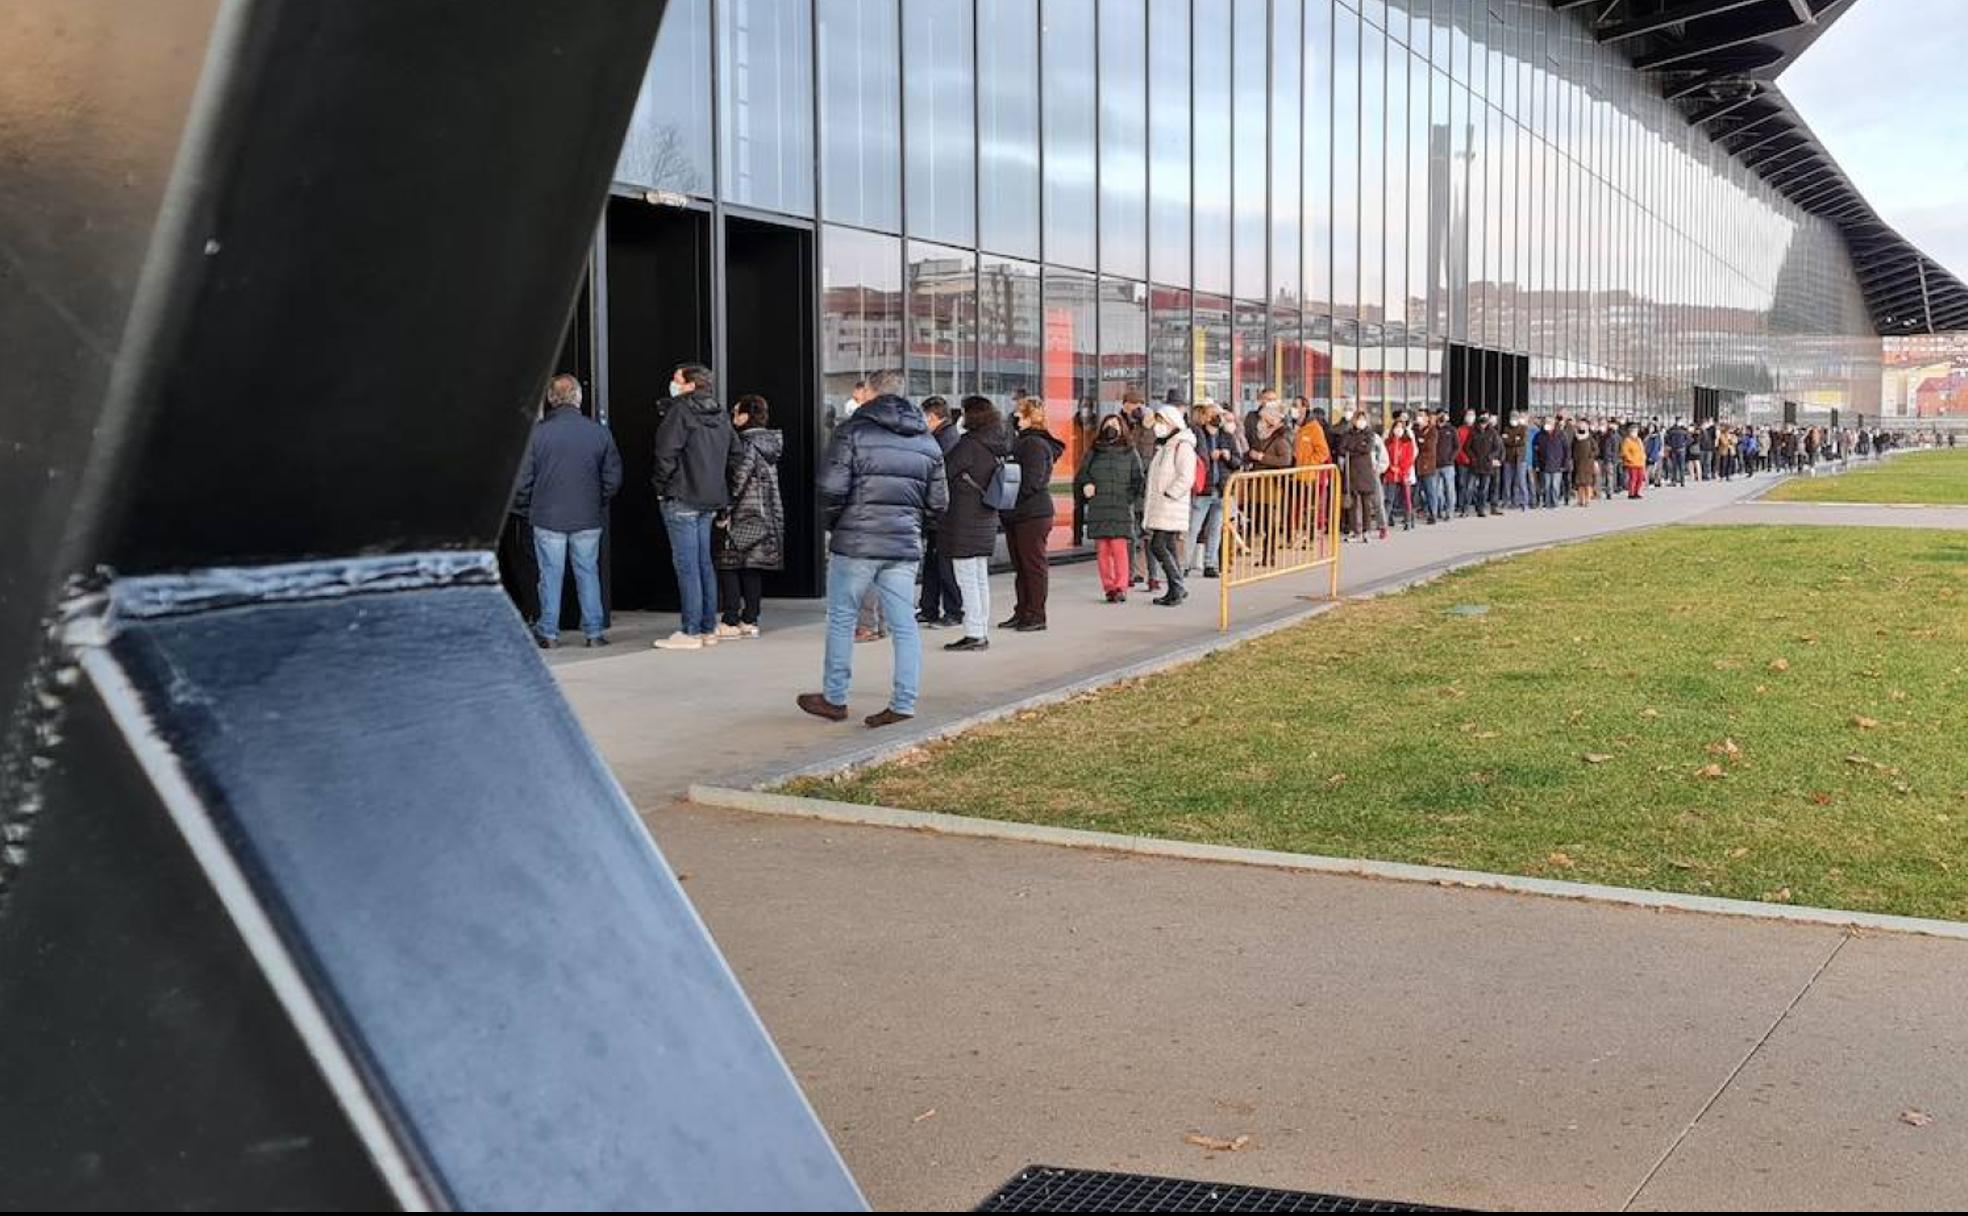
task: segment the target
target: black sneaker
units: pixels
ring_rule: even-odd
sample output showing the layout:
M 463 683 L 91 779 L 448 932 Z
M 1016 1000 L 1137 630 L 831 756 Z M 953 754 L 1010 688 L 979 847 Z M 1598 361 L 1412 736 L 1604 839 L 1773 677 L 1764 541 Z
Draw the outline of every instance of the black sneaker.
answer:
M 1048 630 L 1046 622 L 1042 621 L 1026 621 L 1010 626 L 1015 632 L 1039 632 Z
M 989 648 L 988 639 L 967 636 L 956 641 L 943 646 L 944 650 L 953 652 L 976 651 L 983 651 Z
M 961 615 L 950 615 L 942 618 L 939 624 L 943 627 L 960 627 L 963 623 L 963 619 Z
M 610 641 L 605 634 L 587 637 L 584 642 L 585 648 L 598 648 L 610 645 Z
M 997 627 L 1001 629 L 1008 629 L 1015 630 L 1021 627 L 1024 623 L 1021 617 L 1015 615 L 999 623 Z
M 536 645 L 543 650 L 549 650 L 556 649 L 559 645 L 557 638 L 550 638 L 543 635 L 535 634 Z
M 1203 571 L 1203 577 L 1207 579 L 1216 579 L 1220 577 L 1219 571 L 1214 568 L 1205 568 Z

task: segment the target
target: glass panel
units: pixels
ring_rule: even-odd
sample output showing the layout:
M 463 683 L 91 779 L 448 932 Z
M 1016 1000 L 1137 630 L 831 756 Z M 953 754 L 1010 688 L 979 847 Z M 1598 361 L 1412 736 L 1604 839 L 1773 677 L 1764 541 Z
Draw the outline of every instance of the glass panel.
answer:
M 914 241 L 908 244 L 908 342 L 905 361 L 909 396 L 918 399 L 933 394 L 943 394 L 954 407 L 962 395 L 975 391 L 977 362 L 977 290 L 975 254 L 967 250 Z
M 1100 0 L 1099 44 L 1100 50 L 1100 260 L 1103 270 L 1137 279 L 1146 274 L 1147 110 L 1146 39 L 1145 12 L 1140 0 Z
M 1231 74 L 1236 102 L 1233 120 L 1234 151 L 1232 193 L 1235 216 L 1234 249 L 1234 291 L 1240 295 L 1262 300 L 1269 293 L 1266 278 L 1267 211 L 1268 93 L 1267 0 L 1234 0 L 1234 57 Z
M 1208 400 L 1226 406 L 1233 402 L 1231 379 L 1232 357 L 1231 330 L 1231 303 L 1228 297 L 1197 293 L 1194 300 L 1195 314 L 1193 347 L 1195 363 L 1194 380 L 1194 400 Z
M 905 82 L 907 225 L 912 234 L 968 245 L 974 241 L 976 207 L 972 0 L 911 0 L 903 6 L 905 55 L 909 68 Z
M 1302 285 L 1300 244 L 1303 209 L 1301 205 L 1302 175 L 1300 162 L 1304 75 L 1302 68 L 1301 0 L 1272 0 L 1272 44 L 1274 57 L 1271 106 L 1271 208 L 1270 295 L 1275 302 L 1289 306 L 1295 315 Z
M 1152 278 L 1161 283 L 1185 285 L 1191 282 L 1190 238 L 1191 175 L 1190 0 L 1151 0 L 1149 11 L 1149 79 L 1156 83 L 1148 94 L 1150 121 L 1148 136 L 1150 235 L 1149 263 Z
M 672 0 L 664 14 L 615 173 L 616 180 L 644 188 L 706 196 L 711 194 L 712 138 L 709 0 Z
M 1096 77 L 1095 0 L 1048 0 L 1043 11 L 1044 226 L 1046 262 L 1090 268 L 1095 265 L 1096 245 L 1095 81 Z
M 1195 0 L 1193 85 L 1195 96 L 1194 131 L 1194 271 L 1197 288 L 1228 295 L 1231 275 L 1231 25 L 1229 0 Z M 1220 394 L 1227 384 L 1227 378 L 1217 385 Z
M 989 19 L 979 23 L 978 73 L 980 156 L 979 203 L 982 245 L 985 249 L 1032 258 L 1039 257 L 1039 97 L 1032 81 L 1039 50 L 1038 0 L 989 0 Z
M 813 214 L 812 36 L 809 6 L 777 0 L 719 0 L 719 56 L 723 195 L 731 203 L 799 215 Z
M 1270 361 L 1267 334 L 1267 309 L 1262 301 L 1240 299 L 1235 302 L 1232 361 L 1232 397 L 1239 417 L 1255 408 L 1258 394 L 1269 387 Z
M 1332 92 L 1332 0 L 1309 0 L 1305 8 L 1303 64 L 1303 150 L 1304 275 L 1302 292 L 1309 317 L 1329 316 L 1332 305 Z M 1316 319 L 1308 327 L 1330 328 Z
M 1147 287 L 1144 283 L 1102 276 L 1099 286 L 1099 400 L 1108 403 L 1119 402 L 1128 390 L 1146 394 L 1148 375 Z
M 1043 333 L 1039 264 L 988 255 L 981 260 L 979 291 L 979 313 L 981 370 L 980 392 L 1006 410 L 1017 395 L 1039 391 Z
M 826 219 L 890 231 L 900 230 L 899 65 L 895 0 L 819 0 L 819 56 L 822 72 L 822 213 Z
M 1096 414 L 1098 391 L 1097 379 L 1095 278 L 1091 273 L 1047 267 L 1044 276 L 1044 342 L 1042 392 L 1046 407 L 1048 430 L 1067 445 L 1055 465 L 1051 482 L 1055 505 L 1055 525 L 1049 537 L 1049 549 L 1069 548 L 1072 542 L 1071 477 L 1080 460 Z
M 902 362 L 902 306 L 900 244 L 896 238 L 829 225 L 822 230 L 822 352 L 823 388 L 830 420 L 841 416 L 854 384 L 874 371 L 899 367 Z
M 1191 314 L 1191 293 L 1186 289 L 1156 285 L 1151 289 L 1149 322 L 1150 364 L 1147 396 L 1151 402 L 1165 401 L 1171 392 L 1182 402 L 1191 401 L 1197 357 L 1195 337 Z
M 1335 30 L 1333 146 L 1334 183 L 1333 198 L 1333 291 L 1335 316 L 1350 318 L 1358 316 L 1360 270 L 1361 115 L 1360 110 L 1361 79 L 1360 22 L 1357 16 L 1342 6 L 1334 10 Z

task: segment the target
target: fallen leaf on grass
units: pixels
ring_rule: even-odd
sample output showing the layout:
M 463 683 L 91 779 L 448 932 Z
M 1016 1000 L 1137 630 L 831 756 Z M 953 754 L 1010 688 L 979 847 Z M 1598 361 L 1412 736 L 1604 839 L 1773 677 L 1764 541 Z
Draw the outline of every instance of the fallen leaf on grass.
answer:
M 1800 635 L 1797 639 L 1798 642 L 1806 645 L 1815 644 L 1820 640 L 1817 634 Z
M 1876 766 L 1877 763 L 1862 755 L 1856 754 L 1849 754 L 1844 758 L 1846 763 L 1861 767 L 1868 766 Z
M 1641 717 L 1649 719 L 1656 719 L 1660 716 L 1658 711 L 1652 708 L 1646 708 L 1641 711 Z
M 1934 1119 L 1932 1115 L 1922 1111 L 1909 1109 L 1900 1113 L 1899 1118 L 1901 1122 L 1914 1127 L 1924 1127 L 1933 1123 Z
M 1876 728 L 1880 725 L 1879 721 L 1873 718 L 1861 715 L 1855 715 L 1851 720 L 1851 726 L 1861 730 L 1871 730 Z
M 1548 864 L 1562 868 L 1573 868 L 1576 863 L 1569 855 L 1563 852 L 1553 852 L 1547 859 Z
M 1786 672 L 1790 669 L 1790 665 L 1787 659 L 1782 658 L 1778 658 L 1769 663 L 1769 670 L 1776 672 Z
M 1713 667 L 1718 670 L 1731 670 L 1740 669 L 1742 665 L 1739 660 L 1727 659 L 1718 659 L 1713 661 Z
M 1568 713 L 1568 721 L 1576 722 L 1582 719 L 1585 715 L 1586 710 L 1580 709 L 1574 709 Z
M 1732 859 L 1740 859 L 1747 856 L 1750 851 L 1748 847 L 1738 847 L 1730 851 L 1729 856 Z
M 1346 773 L 1340 772 L 1330 776 L 1327 781 L 1328 785 L 1336 788 L 1346 782 L 1348 778 Z
M 1612 754 L 1592 753 L 1583 755 L 1582 759 L 1589 764 L 1601 764 L 1610 761 L 1615 758 Z
M 914 1117 L 912 1123 L 920 1123 L 936 1116 L 938 1112 L 935 1108 L 931 1108 Z
M 1251 1138 L 1248 1134 L 1229 1140 L 1193 1133 L 1184 1137 L 1185 1143 L 1214 1152 L 1237 1152 L 1250 1146 Z
M 1494 739 L 1500 737 L 1500 733 L 1496 731 L 1481 731 L 1473 734 L 1472 738 L 1479 740 L 1485 740 Z
M 1710 763 L 1697 770 L 1695 776 L 1704 779 L 1721 779 L 1726 777 L 1726 773 L 1720 764 Z
M 1773 892 L 1765 893 L 1763 897 L 1764 902 L 1785 903 L 1791 902 L 1792 894 L 1788 886 Z
M 1668 859 L 1669 866 L 1677 870 L 1688 871 L 1695 869 L 1696 867 L 1694 863 L 1685 860 L 1677 859 Z
M 1759 684 L 1755 686 L 1754 691 L 1757 695 L 1764 695 L 1768 691 L 1767 686 Z
M 1814 792 L 1809 797 L 1812 803 L 1819 806 L 1827 806 L 1832 804 L 1834 798 L 1831 794 L 1823 792 Z
M 1902 782 L 1896 782 L 1893 787 L 1896 793 L 1903 795 L 1910 795 L 1913 791 L 1909 784 Z
M 1740 756 L 1742 748 L 1731 738 L 1726 738 L 1719 743 L 1712 743 L 1706 746 L 1707 753 L 1713 755 L 1724 755 L 1732 757 Z
M 1904 701 L 1908 699 L 1908 694 L 1902 690 L 1891 690 L 1888 697 L 1895 701 Z

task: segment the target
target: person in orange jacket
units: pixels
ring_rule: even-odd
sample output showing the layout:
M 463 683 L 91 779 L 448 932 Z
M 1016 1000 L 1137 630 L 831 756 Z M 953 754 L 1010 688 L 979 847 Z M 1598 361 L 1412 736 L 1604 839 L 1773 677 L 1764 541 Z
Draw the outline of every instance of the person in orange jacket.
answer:
M 1637 500 L 1642 497 L 1641 489 L 1644 482 L 1647 459 L 1644 443 L 1638 438 L 1635 427 L 1629 424 L 1625 427 L 1620 446 L 1620 462 L 1625 474 L 1629 499 Z

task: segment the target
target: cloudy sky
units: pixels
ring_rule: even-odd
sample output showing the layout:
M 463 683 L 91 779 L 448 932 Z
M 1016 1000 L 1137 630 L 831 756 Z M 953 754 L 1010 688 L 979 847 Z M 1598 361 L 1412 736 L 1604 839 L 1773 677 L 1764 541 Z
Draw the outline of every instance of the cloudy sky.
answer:
M 1858 0 L 1780 77 L 1780 86 L 1876 210 L 1905 237 L 1963 279 L 1968 279 L 1968 0 Z

